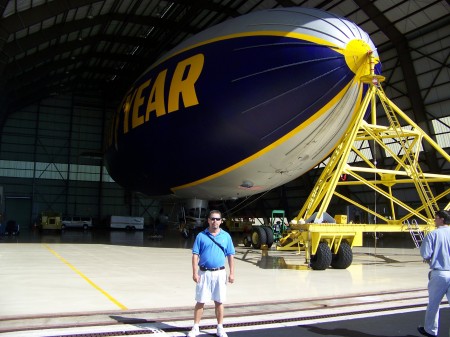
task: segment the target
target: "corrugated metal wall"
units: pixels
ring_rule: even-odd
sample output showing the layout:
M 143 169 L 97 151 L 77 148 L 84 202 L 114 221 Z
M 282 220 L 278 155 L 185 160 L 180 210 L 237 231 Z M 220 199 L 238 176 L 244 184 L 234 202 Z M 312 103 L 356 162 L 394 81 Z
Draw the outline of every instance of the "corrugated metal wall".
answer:
M 91 216 L 97 224 L 106 226 L 110 215 L 123 215 L 144 216 L 148 224 L 158 215 L 160 208 L 159 201 L 129 192 L 124 190 L 111 179 L 103 165 L 101 154 L 104 135 L 112 109 L 104 107 L 101 99 L 71 96 L 55 96 L 10 115 L 1 133 L 0 146 L 0 184 L 3 188 L 5 199 L 5 221 L 13 219 L 26 226 L 34 223 L 41 212 L 50 210 L 66 215 Z

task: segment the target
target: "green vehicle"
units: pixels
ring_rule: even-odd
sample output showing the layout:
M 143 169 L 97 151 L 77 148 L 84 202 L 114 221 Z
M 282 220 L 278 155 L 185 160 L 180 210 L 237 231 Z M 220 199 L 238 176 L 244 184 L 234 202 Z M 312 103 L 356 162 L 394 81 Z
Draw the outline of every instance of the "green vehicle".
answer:
M 285 221 L 285 214 L 284 210 L 273 210 L 270 218 L 269 225 L 265 225 L 253 226 L 252 229 L 251 235 L 244 238 L 244 244 L 247 248 L 251 246 L 256 249 L 259 249 L 263 246 L 267 246 L 269 248 L 282 237 L 287 228 Z

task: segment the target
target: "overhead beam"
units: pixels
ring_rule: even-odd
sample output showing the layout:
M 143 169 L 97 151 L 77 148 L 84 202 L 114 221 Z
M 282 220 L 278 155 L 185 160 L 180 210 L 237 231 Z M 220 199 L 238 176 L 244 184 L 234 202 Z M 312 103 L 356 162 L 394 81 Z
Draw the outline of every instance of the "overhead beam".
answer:
M 171 21 L 140 16 L 133 16 L 117 14 L 99 16 L 94 19 L 84 19 L 58 24 L 46 29 L 41 30 L 37 32 L 5 44 L 2 51 L 11 58 L 30 49 L 37 47 L 52 40 L 60 39 L 63 36 L 75 32 L 79 32 L 87 28 L 92 28 L 98 25 L 103 25 L 112 20 L 125 21 L 150 26 L 156 26 L 164 28 L 173 29 L 177 26 Z M 149 41 L 143 37 L 139 37 L 118 35 L 111 35 L 103 34 L 102 38 L 122 43 L 133 44 L 142 44 Z M 195 29 L 192 27 L 184 27 L 183 33 L 194 33 Z
M 9 66 L 2 75 L 2 82 L 11 79 L 38 68 L 41 64 L 43 65 L 48 64 L 49 60 L 55 60 L 55 56 L 63 54 L 94 45 L 104 40 L 96 36 L 91 38 L 87 38 L 82 41 L 75 40 L 64 44 L 60 44 L 51 49 L 49 48 L 39 53 L 36 53 L 17 61 Z M 83 55 L 90 53 L 91 57 L 96 55 L 104 61 L 111 60 L 121 62 L 131 63 L 135 65 L 140 64 L 145 61 L 140 57 L 132 55 L 113 53 L 91 53 L 90 51 L 86 51 L 75 58 L 72 62 L 76 63 L 78 58 L 83 58 Z
M 204 9 L 221 13 L 223 13 L 231 17 L 235 17 L 240 16 L 239 12 L 226 6 L 221 5 L 209 0 L 194 0 L 196 1 L 188 0 L 172 0 L 172 2 L 189 7 L 192 7 L 197 9 L 204 10 Z
M 85 0 L 72 0 L 70 1 L 55 1 L 47 2 L 41 5 L 33 7 L 2 19 L 2 25 L 9 33 L 18 31 L 22 29 L 26 29 L 30 26 L 35 25 L 69 10 L 78 8 L 84 6 L 88 6 L 99 1 Z

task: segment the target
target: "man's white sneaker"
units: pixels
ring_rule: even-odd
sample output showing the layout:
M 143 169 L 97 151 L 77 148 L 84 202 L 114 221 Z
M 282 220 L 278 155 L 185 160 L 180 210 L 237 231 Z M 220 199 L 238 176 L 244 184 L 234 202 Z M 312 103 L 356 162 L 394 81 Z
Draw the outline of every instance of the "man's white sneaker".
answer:
M 193 327 L 186 336 L 189 337 L 195 337 L 199 335 L 199 329 L 198 329 L 194 327 Z
M 219 337 L 228 337 L 227 333 L 222 329 L 218 329 L 216 335 Z

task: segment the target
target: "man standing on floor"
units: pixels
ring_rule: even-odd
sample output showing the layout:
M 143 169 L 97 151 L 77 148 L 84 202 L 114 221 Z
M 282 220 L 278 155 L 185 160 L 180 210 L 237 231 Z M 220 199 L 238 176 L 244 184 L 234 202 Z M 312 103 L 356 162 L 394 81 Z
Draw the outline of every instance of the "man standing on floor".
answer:
M 441 210 L 436 213 L 435 218 L 436 230 L 430 232 L 425 238 L 420 247 L 420 253 L 424 260 L 428 262 L 430 267 L 428 287 L 429 300 L 425 316 L 425 323 L 423 327 L 419 325 L 418 330 L 422 335 L 429 337 L 433 337 L 438 335 L 439 319 L 439 306 L 445 294 L 450 304 L 450 214 L 448 211 Z
M 228 337 L 223 327 L 224 308 L 223 304 L 226 299 L 226 290 L 227 276 L 225 266 L 225 260 L 228 259 L 229 271 L 228 282 L 234 283 L 234 261 L 235 249 L 230 235 L 220 227 L 222 220 L 221 211 L 214 210 L 209 213 L 208 221 L 209 227 L 198 234 L 195 240 L 192 251 L 192 261 L 193 279 L 196 284 L 196 304 L 194 310 L 194 326 L 187 336 L 192 337 L 199 335 L 199 324 L 202 317 L 205 303 L 209 301 L 213 300 L 215 304 L 215 313 L 217 321 L 217 336 L 222 337 Z

